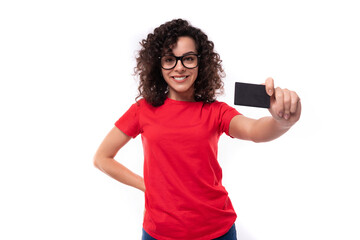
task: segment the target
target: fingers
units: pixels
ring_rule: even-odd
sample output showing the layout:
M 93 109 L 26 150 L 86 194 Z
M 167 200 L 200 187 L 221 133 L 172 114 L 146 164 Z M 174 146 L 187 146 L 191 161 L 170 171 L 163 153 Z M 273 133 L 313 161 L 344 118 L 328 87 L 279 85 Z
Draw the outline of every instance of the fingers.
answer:
M 283 92 L 281 88 L 277 87 L 275 90 L 275 94 L 276 108 L 276 113 L 278 117 L 282 118 L 284 115 L 284 96 Z
M 298 107 L 299 98 L 296 92 L 288 90 L 289 89 L 282 89 L 278 87 L 278 88 L 275 89 L 275 107 L 277 116 L 286 120 L 290 119 L 291 115 L 297 113 Z
M 289 90 L 288 89 L 284 89 L 283 91 L 284 105 L 284 117 L 286 120 L 290 118 L 291 99 L 291 94 Z
M 267 78 L 265 82 L 265 86 L 267 94 L 271 97 L 271 105 L 269 110 L 273 117 L 278 120 L 284 119 L 291 122 L 295 123 L 300 117 L 301 111 L 301 106 L 300 99 L 296 92 L 286 89 L 282 89 L 278 87 L 275 90 L 274 85 L 274 80 L 271 78 Z
M 271 78 L 267 78 L 265 82 L 266 91 L 269 96 L 272 96 L 274 92 L 274 80 Z
M 298 105 L 300 104 L 298 104 L 300 100 L 300 99 L 296 92 L 292 91 L 290 92 L 291 94 L 291 103 L 290 112 L 291 114 L 295 114 L 297 111 Z

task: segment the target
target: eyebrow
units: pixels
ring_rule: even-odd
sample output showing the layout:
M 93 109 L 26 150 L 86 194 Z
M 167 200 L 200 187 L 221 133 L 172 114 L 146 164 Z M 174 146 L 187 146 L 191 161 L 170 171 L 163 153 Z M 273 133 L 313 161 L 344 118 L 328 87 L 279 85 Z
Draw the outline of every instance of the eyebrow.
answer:
M 184 54 L 183 55 L 183 56 L 189 54 L 198 54 L 193 51 L 190 51 Z
M 189 52 L 184 53 L 182 56 L 186 56 L 187 55 L 193 54 L 197 55 L 197 53 L 193 51 L 189 51 Z M 165 55 L 169 56 L 175 56 L 174 54 L 172 53 L 170 53 Z M 177 56 L 175 57 L 181 57 L 181 56 Z

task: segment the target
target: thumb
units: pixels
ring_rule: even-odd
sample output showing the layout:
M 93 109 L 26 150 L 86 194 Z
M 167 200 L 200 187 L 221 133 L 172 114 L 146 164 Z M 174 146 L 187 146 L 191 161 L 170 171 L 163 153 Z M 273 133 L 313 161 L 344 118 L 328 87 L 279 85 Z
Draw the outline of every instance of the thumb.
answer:
M 267 78 L 265 82 L 265 86 L 267 94 L 270 96 L 272 96 L 274 93 L 274 80 L 271 78 Z

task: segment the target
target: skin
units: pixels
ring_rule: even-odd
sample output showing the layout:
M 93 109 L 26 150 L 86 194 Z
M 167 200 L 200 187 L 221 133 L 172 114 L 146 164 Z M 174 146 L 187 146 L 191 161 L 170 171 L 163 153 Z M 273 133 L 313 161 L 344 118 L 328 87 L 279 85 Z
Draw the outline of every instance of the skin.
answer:
M 250 140 L 254 142 L 265 142 L 273 140 L 279 137 L 289 130 L 300 118 L 301 112 L 301 102 L 296 92 L 288 90 L 289 89 L 274 88 L 274 80 L 271 78 L 267 78 L 265 84 L 267 93 L 270 97 L 270 106 L 269 111 L 272 115 L 255 120 L 241 115 L 240 116 L 236 116 L 231 120 L 229 134 L 235 138 L 246 140 Z
M 300 99 L 296 93 L 287 89 L 275 88 L 273 78 L 268 78 L 265 82 L 266 90 L 271 99 L 269 112 L 272 115 L 258 119 L 253 119 L 240 115 L 233 118 L 230 123 L 229 134 L 235 138 L 257 142 L 265 142 L 273 140 L 279 137 L 289 130 L 299 119 L 301 114 L 301 104 Z M 94 157 L 94 165 L 99 169 L 113 178 L 122 183 L 137 188 L 145 193 L 145 187 L 143 178 L 136 174 L 114 159 L 117 153 L 131 138 L 116 127 L 112 128 L 99 147 Z M 169 86 L 169 98 L 180 101 L 194 101 L 194 86 L 198 73 L 198 68 L 192 69 L 187 69 L 179 61 L 175 68 L 170 70 L 162 70 L 163 77 Z M 177 43 L 172 50 L 175 56 L 181 56 L 190 52 L 197 53 L 194 40 L 189 37 L 180 37 Z M 173 77 L 187 77 L 182 80 L 177 80 Z
M 169 92 L 168 97 L 175 100 L 182 101 L 194 101 L 194 83 L 198 75 L 198 68 L 188 69 L 183 66 L 179 60 L 175 66 L 176 67 L 170 70 L 166 70 L 162 69 L 162 74 L 164 79 L 167 83 L 169 87 Z M 188 37 L 179 37 L 177 44 L 172 48 L 173 54 L 176 56 L 182 56 L 189 53 L 193 53 L 198 54 L 195 46 L 195 42 L 192 38 Z M 182 80 L 176 80 L 175 78 L 180 79 L 178 78 L 186 78 Z

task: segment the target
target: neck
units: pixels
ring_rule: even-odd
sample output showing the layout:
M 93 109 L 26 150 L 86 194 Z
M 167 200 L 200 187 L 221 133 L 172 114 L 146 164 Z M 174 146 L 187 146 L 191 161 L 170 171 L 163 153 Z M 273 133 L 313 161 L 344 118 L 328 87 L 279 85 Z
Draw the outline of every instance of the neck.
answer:
M 182 101 L 195 102 L 194 93 L 194 91 L 182 93 L 173 93 L 171 90 L 168 94 L 168 98 L 173 99 L 171 100 Z

